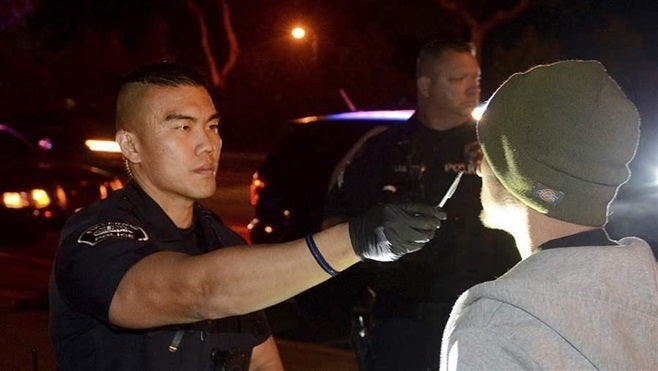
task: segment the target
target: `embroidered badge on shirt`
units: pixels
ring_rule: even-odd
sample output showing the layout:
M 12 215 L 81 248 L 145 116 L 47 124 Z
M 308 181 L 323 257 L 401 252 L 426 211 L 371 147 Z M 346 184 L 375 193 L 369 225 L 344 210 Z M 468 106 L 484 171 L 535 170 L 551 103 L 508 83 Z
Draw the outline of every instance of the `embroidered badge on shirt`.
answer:
M 98 243 L 107 239 L 112 238 L 126 239 L 138 241 L 147 241 L 149 238 L 145 231 L 140 227 L 122 222 L 107 222 L 92 226 L 83 232 L 78 239 L 78 243 L 82 243 L 94 246 Z

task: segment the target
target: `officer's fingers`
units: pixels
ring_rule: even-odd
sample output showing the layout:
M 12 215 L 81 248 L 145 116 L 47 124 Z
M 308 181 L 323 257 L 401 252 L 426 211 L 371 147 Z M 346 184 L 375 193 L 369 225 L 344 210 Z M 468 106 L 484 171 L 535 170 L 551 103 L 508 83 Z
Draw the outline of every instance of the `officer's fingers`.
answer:
M 398 207 L 408 214 L 411 215 L 421 215 L 436 218 L 440 220 L 446 220 L 446 213 L 442 209 L 437 207 L 424 204 L 406 202 L 398 205 Z
M 442 221 L 447 219 L 447 213 L 441 208 L 437 207 L 433 207 L 434 213 L 441 221 L 442 219 Z
M 427 241 L 425 242 L 427 242 L 435 237 L 436 231 L 438 229 L 438 225 L 437 227 L 430 229 L 417 230 L 420 233 L 424 236 Z
M 434 215 L 422 214 L 406 214 L 405 212 L 405 217 L 400 219 L 400 223 L 404 223 L 410 227 L 419 230 L 434 230 L 439 228 L 441 224 L 441 220 L 438 216 Z
M 390 243 L 396 246 L 404 246 L 411 249 L 411 245 L 414 245 L 413 250 L 414 251 L 420 248 L 424 244 L 428 242 L 434 234 L 429 235 L 425 229 L 425 231 L 416 229 L 408 225 L 400 223 L 390 224 L 385 230 L 385 234 Z

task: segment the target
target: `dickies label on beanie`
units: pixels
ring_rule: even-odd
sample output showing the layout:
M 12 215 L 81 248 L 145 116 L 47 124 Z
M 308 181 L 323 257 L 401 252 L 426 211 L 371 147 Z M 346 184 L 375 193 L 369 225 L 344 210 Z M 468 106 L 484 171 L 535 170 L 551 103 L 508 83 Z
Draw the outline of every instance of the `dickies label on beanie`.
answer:
M 552 206 L 557 206 L 564 196 L 564 193 L 550 188 L 540 183 L 535 183 L 533 186 L 532 193 L 533 197 L 540 202 L 542 202 Z

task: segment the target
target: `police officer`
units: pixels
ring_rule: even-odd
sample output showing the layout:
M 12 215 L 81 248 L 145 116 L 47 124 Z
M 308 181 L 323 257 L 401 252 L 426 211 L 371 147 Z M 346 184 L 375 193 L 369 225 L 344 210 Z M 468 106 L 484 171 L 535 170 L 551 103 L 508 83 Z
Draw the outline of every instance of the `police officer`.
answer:
M 479 220 L 481 207 L 479 197 L 481 183 L 476 174 L 478 148 L 472 112 L 479 102 L 480 71 L 471 43 L 450 40 L 430 42 L 421 49 L 417 61 L 417 110 L 406 124 L 393 127 L 369 138 L 355 154 L 331 189 L 326 202 L 324 226 L 330 226 L 350 216 L 357 215 L 377 203 L 388 200 L 407 200 L 436 206 L 445 198 L 446 223 L 449 227 L 440 231 L 425 249 L 417 254 L 406 256 L 392 264 L 365 263 L 350 270 L 351 274 L 374 293 L 372 316 L 374 323 L 371 337 L 364 342 L 368 347 L 363 367 L 368 370 L 425 370 L 438 364 L 441 334 L 453 303 L 461 292 L 478 282 L 493 279 L 515 264 L 520 258 L 509 235 L 484 229 Z M 450 199 L 446 197 L 454 183 L 459 185 Z
M 216 189 L 215 179 L 222 141 L 218 133 L 219 117 L 202 77 L 194 71 L 173 63 L 159 63 L 138 68 L 124 79 L 118 95 L 116 110 L 116 139 L 122 150 L 131 179 L 124 189 L 74 214 L 63 228 L 50 286 L 51 337 L 60 370 L 281 370 L 282 363 L 262 309 L 283 300 L 324 281 L 362 259 L 392 260 L 418 249 L 433 236 L 440 222 L 441 213 L 425 206 L 405 203 L 382 205 L 337 227 L 301 240 L 278 245 L 245 247 L 244 241 L 226 227 L 216 215 L 198 204 L 198 200 L 212 196 Z

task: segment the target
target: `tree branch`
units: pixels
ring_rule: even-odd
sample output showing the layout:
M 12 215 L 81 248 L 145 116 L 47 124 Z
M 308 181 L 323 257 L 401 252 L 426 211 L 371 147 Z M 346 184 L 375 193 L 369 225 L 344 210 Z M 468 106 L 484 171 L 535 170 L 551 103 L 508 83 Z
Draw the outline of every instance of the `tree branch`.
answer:
M 490 18 L 481 22 L 477 20 L 473 14 L 463 5 L 457 0 L 437 0 L 440 6 L 449 11 L 457 14 L 468 27 L 470 31 L 471 41 L 475 46 L 478 59 L 480 59 L 482 47 L 486 33 L 494 27 L 517 17 L 526 10 L 529 4 L 530 0 L 519 0 L 512 9 L 503 9 L 498 11 Z
M 211 76 L 212 85 L 217 88 L 223 88 L 223 82 L 222 77 L 218 71 L 216 60 L 212 51 L 209 40 L 208 31 L 205 19 L 201 10 L 193 0 L 187 0 L 186 2 L 189 9 L 193 12 L 197 19 L 200 27 L 201 44 Z
M 222 81 L 226 81 L 226 78 L 237 62 L 240 51 L 238 40 L 232 25 L 231 18 L 231 13 L 226 0 L 218 0 L 219 6 L 222 12 L 222 17 L 223 25 L 229 48 L 229 51 L 226 62 L 221 72 L 221 77 Z
M 508 21 L 517 17 L 524 12 L 527 8 L 529 4 L 529 0 L 519 0 L 513 8 L 505 10 L 500 10 L 497 12 L 490 18 L 482 22 L 481 26 L 485 32 L 491 29 L 500 24 Z

